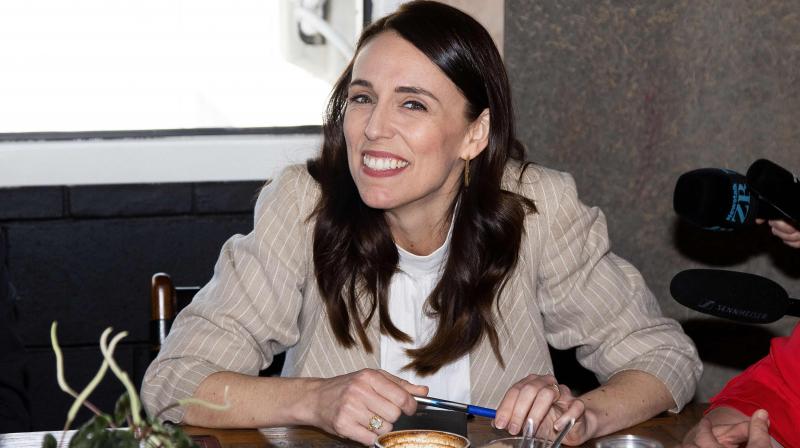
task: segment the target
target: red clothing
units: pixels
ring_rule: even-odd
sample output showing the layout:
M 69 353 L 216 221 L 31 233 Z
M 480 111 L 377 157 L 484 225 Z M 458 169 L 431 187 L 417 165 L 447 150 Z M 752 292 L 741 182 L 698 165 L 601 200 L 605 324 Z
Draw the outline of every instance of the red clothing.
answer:
M 762 407 L 769 412 L 770 425 L 769 430 L 771 436 L 785 447 L 800 448 L 800 392 L 800 324 L 797 324 L 789 337 L 779 337 L 771 340 L 770 354 L 728 382 L 721 392 L 711 399 L 711 405 L 707 411 L 722 406 L 734 408 L 749 416 Z

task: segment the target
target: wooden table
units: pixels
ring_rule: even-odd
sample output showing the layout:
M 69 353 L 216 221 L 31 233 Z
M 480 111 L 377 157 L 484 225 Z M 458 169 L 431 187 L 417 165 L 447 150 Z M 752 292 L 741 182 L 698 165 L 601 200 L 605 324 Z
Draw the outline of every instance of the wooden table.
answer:
M 288 427 L 259 429 L 212 429 L 186 426 L 186 432 L 194 436 L 212 436 L 211 441 L 218 441 L 221 448 L 311 447 L 350 447 L 359 445 L 343 439 L 338 439 L 312 427 Z M 679 415 L 664 414 L 615 434 L 631 434 L 648 437 L 659 441 L 667 448 L 671 448 L 680 443 L 684 435 L 700 418 L 705 405 L 690 404 Z M 476 417 L 468 422 L 468 435 L 475 448 L 491 440 L 508 436 L 506 432 L 492 428 L 489 419 Z M 23 433 L 0 434 L 0 448 L 12 447 L 29 448 L 40 448 L 45 432 L 27 432 Z M 206 448 L 215 448 L 213 444 L 205 444 L 199 439 L 200 444 Z M 585 447 L 594 447 L 594 442 L 590 441 L 581 446 Z

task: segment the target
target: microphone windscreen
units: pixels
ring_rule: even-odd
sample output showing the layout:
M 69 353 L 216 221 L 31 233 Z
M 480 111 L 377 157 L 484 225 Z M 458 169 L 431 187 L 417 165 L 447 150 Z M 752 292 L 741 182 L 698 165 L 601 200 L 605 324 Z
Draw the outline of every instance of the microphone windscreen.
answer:
M 741 174 L 730 170 L 714 168 L 703 168 L 687 172 L 681 175 L 676 184 L 673 199 L 673 207 L 677 214 L 690 223 L 708 230 L 731 230 L 737 227 L 754 224 L 757 213 L 757 202 L 751 197 L 746 178 Z
M 789 171 L 771 161 L 764 159 L 759 159 L 750 166 L 747 172 L 747 180 L 753 189 L 759 194 L 761 199 L 771 205 L 781 213 L 783 219 L 787 219 L 796 223 L 800 223 L 800 180 Z
M 681 272 L 674 276 L 670 284 L 670 292 L 675 300 L 687 307 L 703 313 L 748 323 L 767 323 L 776 321 L 785 315 L 789 305 L 788 293 L 779 285 L 771 280 L 757 275 L 732 271 L 709 269 L 689 269 Z

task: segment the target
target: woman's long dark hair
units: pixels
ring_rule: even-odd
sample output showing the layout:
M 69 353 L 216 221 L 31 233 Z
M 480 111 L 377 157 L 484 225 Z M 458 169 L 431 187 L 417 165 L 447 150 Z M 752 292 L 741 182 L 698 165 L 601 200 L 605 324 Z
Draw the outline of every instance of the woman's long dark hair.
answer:
M 498 360 L 503 363 L 492 308 L 517 262 L 525 215 L 536 209 L 529 199 L 501 189 L 501 179 L 509 159 L 524 160 L 524 149 L 516 139 L 509 84 L 502 60 L 488 32 L 470 16 L 454 8 L 430 0 L 406 3 L 395 13 L 377 21 L 362 32 L 355 54 L 375 36 L 385 31 L 394 31 L 421 51 L 446 74 L 467 99 L 467 118 L 473 122 L 486 107 L 490 112 L 490 133 L 487 148 L 470 163 L 471 180 L 459 191 L 460 205 L 452 210 L 454 222 L 448 257 L 442 277 L 428 299 L 429 308 L 438 320 L 437 330 L 427 345 L 408 351 L 411 361 L 408 366 L 425 376 L 468 353 L 487 336 Z M 316 217 L 313 241 L 313 255 L 316 277 L 332 329 L 339 343 L 346 347 L 356 345 L 353 332 L 367 351 L 373 350 L 365 331 L 377 308 L 381 332 L 401 341 L 409 342 L 410 338 L 393 324 L 389 316 L 387 290 L 398 263 L 398 252 L 383 213 L 364 204 L 349 171 L 343 124 L 353 65 L 352 61 L 333 88 L 323 127 L 324 139 L 321 155 L 307 163 L 308 172 L 320 183 L 321 195 L 312 217 Z

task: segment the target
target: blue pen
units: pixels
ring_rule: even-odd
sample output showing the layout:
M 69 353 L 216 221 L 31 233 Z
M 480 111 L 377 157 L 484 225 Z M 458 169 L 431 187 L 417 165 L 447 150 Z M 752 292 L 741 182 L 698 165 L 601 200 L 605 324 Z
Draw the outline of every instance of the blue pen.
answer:
M 496 410 L 477 406 L 460 403 L 436 398 L 430 397 L 413 396 L 415 400 L 419 403 L 435 407 L 464 412 L 470 414 L 491 418 L 495 418 L 496 414 Z

